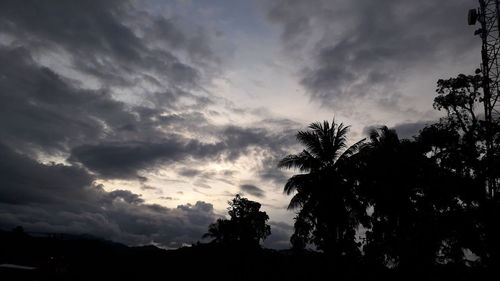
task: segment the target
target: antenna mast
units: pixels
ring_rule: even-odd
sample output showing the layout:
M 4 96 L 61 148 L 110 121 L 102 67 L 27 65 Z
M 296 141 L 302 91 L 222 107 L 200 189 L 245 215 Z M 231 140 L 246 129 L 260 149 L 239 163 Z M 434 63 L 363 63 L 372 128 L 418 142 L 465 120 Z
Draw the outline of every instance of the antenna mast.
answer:
M 493 199 L 497 190 L 497 184 L 496 179 L 492 174 L 491 170 L 493 163 L 493 136 L 492 119 L 494 114 L 498 116 L 499 112 L 495 108 L 500 92 L 499 82 L 500 78 L 500 66 L 498 56 L 500 52 L 500 19 L 499 0 L 479 0 L 479 8 L 469 10 L 468 17 L 468 25 L 474 25 L 479 21 L 481 28 L 475 31 L 474 35 L 480 35 L 482 42 L 481 57 L 482 59 L 481 70 L 483 77 L 483 97 L 485 130 L 486 160 L 486 193 L 489 198 Z

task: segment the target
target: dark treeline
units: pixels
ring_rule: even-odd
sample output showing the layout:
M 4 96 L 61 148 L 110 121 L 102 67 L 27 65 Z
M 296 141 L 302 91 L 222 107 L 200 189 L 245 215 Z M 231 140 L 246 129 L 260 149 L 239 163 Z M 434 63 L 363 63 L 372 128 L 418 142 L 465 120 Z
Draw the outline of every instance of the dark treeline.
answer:
M 288 208 L 296 212 L 294 230 L 291 239 L 292 249 L 279 251 L 263 249 L 259 243 L 271 234 L 267 213 L 260 210 L 261 204 L 237 195 L 229 204 L 228 219 L 220 219 L 208 226 L 206 236 L 214 239 L 208 244 L 197 243 L 190 247 L 167 251 L 154 246 L 130 247 L 115 243 L 82 237 L 70 238 L 62 236 L 32 237 L 19 228 L 9 232 L 0 231 L 0 278 L 7 280 L 165 280 L 180 276 L 189 279 L 207 278 L 219 280 L 366 280 L 375 278 L 385 280 L 480 280 L 498 272 L 500 264 L 500 207 L 498 191 L 500 175 L 500 122 L 496 114 L 492 120 L 486 120 L 481 112 L 484 104 L 481 88 L 482 77 L 478 74 L 471 76 L 464 75 L 439 81 L 434 108 L 446 112 L 446 116 L 422 129 L 413 139 L 401 139 L 394 130 L 384 126 L 372 129 L 368 138 L 354 142 L 347 139 L 349 127 L 335 122 L 312 123 L 307 130 L 297 132 L 297 139 L 305 147 L 302 152 L 284 157 L 278 167 L 300 171 L 285 183 L 284 192 L 292 197 Z M 17 268 L 6 264 L 24 265 L 32 268 Z
M 289 208 L 296 211 L 295 228 L 291 241 L 295 249 L 302 249 L 311 244 L 326 254 L 334 264 L 352 263 L 403 272 L 411 276 L 432 272 L 432 268 L 460 268 L 464 270 L 492 270 L 500 264 L 500 207 L 498 189 L 500 174 L 500 123 L 497 115 L 491 120 L 485 120 L 482 111 L 484 102 L 481 90 L 481 74 L 438 80 L 434 108 L 446 112 L 446 116 L 434 124 L 429 124 L 412 139 L 400 139 L 395 131 L 383 126 L 372 130 L 367 138 L 348 146 L 347 126 L 334 122 L 312 123 L 307 131 L 298 131 L 297 139 L 305 148 L 302 152 L 286 157 L 279 162 L 279 167 L 299 169 L 300 173 L 290 177 L 283 190 L 292 196 Z

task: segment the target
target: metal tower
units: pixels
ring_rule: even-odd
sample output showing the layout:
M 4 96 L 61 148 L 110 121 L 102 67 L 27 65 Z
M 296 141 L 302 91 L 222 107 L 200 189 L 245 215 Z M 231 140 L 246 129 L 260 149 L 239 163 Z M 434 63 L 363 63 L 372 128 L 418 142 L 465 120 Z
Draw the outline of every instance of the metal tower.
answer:
M 499 54 L 500 52 L 500 13 L 499 0 L 479 0 L 479 8 L 469 10 L 468 17 L 468 21 L 469 25 L 475 25 L 478 21 L 481 27 L 473 33 L 480 36 L 482 40 L 482 46 L 481 55 L 482 59 L 481 70 L 483 77 L 483 98 L 485 129 L 486 139 L 485 137 L 487 169 L 486 167 L 486 181 L 487 194 L 490 198 L 494 198 L 497 190 L 497 181 L 491 174 L 489 167 L 492 167 L 493 138 L 492 123 L 494 115 L 498 116 L 499 112 L 496 107 L 500 94 L 500 86 L 499 88 L 500 76 Z

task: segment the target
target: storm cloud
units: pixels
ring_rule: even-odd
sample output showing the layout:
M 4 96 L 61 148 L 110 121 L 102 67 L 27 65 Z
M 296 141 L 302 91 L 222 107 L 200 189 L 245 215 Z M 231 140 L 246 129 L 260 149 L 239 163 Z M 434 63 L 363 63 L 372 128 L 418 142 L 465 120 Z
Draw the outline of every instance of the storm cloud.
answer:
M 296 142 L 295 134 L 309 123 L 337 116 L 353 118 L 349 111 L 361 112 L 362 118 L 341 121 L 359 126 L 357 134 L 371 124 L 389 124 L 403 137 L 410 137 L 421 129 L 425 121 L 440 118 L 423 112 L 425 92 L 409 99 L 403 86 L 410 79 L 420 91 L 422 73 L 430 73 L 442 64 L 454 70 L 454 60 L 477 50 L 477 45 L 466 26 L 465 13 L 472 3 L 465 0 L 421 1 L 276 0 L 270 1 L 232 1 L 208 4 L 204 1 L 66 1 L 0 0 L 0 129 L 0 229 L 22 225 L 29 231 L 87 233 L 130 244 L 158 243 L 168 248 L 197 241 L 226 206 L 227 200 L 239 192 L 256 197 L 267 208 L 273 224 L 273 234 L 265 244 L 287 248 L 291 225 L 279 221 L 291 222 L 294 215 L 283 208 L 289 199 L 280 192 L 291 172 L 277 169 L 277 164 L 282 157 L 302 149 Z M 397 109 L 402 119 L 386 113 Z
M 265 191 L 260 188 L 254 185 L 248 184 L 242 184 L 244 185 L 240 185 L 240 190 L 244 192 L 259 198 L 261 198 L 265 197 Z
M 169 208 L 157 205 L 145 204 L 139 195 L 126 190 L 115 190 L 107 193 L 101 186 L 94 184 L 94 178 L 80 168 L 58 164 L 47 165 L 39 163 L 15 152 L 1 144 L 0 149 L 0 166 L 3 171 L 0 176 L 2 187 L 0 191 L 0 228 L 9 229 L 21 224 L 29 231 L 53 232 L 78 234 L 87 233 L 120 242 L 134 245 L 156 243 L 164 247 L 174 248 L 200 240 L 208 225 L 217 218 L 212 205 L 201 201 L 194 204 L 180 205 L 175 208 Z
M 146 184 L 148 177 L 140 173 L 157 167 L 173 164 L 182 167 L 182 162 L 197 161 L 201 167 L 208 162 L 234 161 L 252 149 L 281 154 L 282 131 L 276 132 L 263 128 L 235 125 L 215 124 L 207 117 L 218 112 L 207 109 L 216 99 L 201 85 L 220 72 L 218 55 L 211 48 L 212 33 L 197 24 L 185 25 L 178 18 L 163 16 L 143 9 L 138 2 L 118 1 L 49 1 L 1 1 L 0 6 L 0 120 L 1 155 L 0 227 L 6 229 L 21 225 L 29 231 L 88 233 L 128 244 L 157 243 L 166 247 L 178 247 L 198 240 L 211 222 L 217 218 L 212 204 L 201 201 L 192 204 L 186 203 L 173 208 L 148 203 L 145 197 L 121 187 L 108 191 L 96 181 L 114 178 L 139 181 L 141 192 L 155 192 L 159 189 Z M 184 176 L 196 175 L 184 168 Z M 214 177 L 208 171 L 199 176 Z M 53 164 L 46 160 L 55 159 Z
M 293 53 L 305 52 L 306 57 L 310 57 L 301 70 L 301 83 L 308 91 L 312 99 L 326 106 L 331 106 L 346 100 L 352 101 L 367 97 L 375 99 L 399 96 L 401 83 L 410 79 L 415 70 L 424 71 L 438 67 L 437 62 L 449 61 L 466 54 L 478 46 L 466 24 L 466 11 L 475 4 L 467 0 L 449 0 L 436 2 L 426 1 L 396 1 L 392 0 L 372 1 L 368 0 L 356 1 L 339 0 L 333 1 L 305 1 L 301 0 L 287 1 L 269 1 L 268 10 L 268 19 L 282 28 L 282 39 L 289 50 Z
M 144 12 L 129 1 L 80 1 L 76 2 L 60 1 L 41 2 L 37 1 L 8 1 L 0 3 L 0 23 L 3 27 L 2 33 L 15 38 L 15 43 L 27 46 L 38 53 L 55 51 L 62 55 L 68 56 L 78 71 L 94 76 L 103 84 L 119 86 L 132 85 L 141 80 L 148 80 L 158 84 L 168 82 L 171 86 L 194 87 L 201 71 L 181 59 L 179 55 L 173 54 L 172 51 L 181 50 L 191 62 L 202 56 L 206 60 L 214 59 L 207 43 L 208 36 L 197 35 L 193 38 L 183 34 L 173 22 L 161 17 L 149 17 L 151 22 L 141 22 L 140 18 L 144 20 Z M 161 48 L 154 41 L 169 42 L 168 48 Z

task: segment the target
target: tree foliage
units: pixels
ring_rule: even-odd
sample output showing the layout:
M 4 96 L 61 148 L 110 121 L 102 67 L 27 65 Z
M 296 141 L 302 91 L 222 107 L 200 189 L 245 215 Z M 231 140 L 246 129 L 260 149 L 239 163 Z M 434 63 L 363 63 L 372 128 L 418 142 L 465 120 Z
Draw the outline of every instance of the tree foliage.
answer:
M 428 125 L 413 139 L 400 139 L 395 131 L 384 126 L 371 130 L 368 140 L 361 140 L 351 146 L 347 145 L 347 127 L 342 124 L 324 122 L 310 124 L 309 130 L 297 132 L 297 140 L 305 147 L 302 152 L 284 157 L 278 166 L 282 168 L 295 168 L 299 173 L 289 178 L 284 187 L 284 193 L 292 196 L 288 209 L 296 210 L 295 231 L 291 238 L 294 247 L 303 248 L 310 244 L 337 257 L 356 257 L 374 265 L 407 269 L 427 268 L 441 264 L 467 266 L 492 266 L 500 263 L 500 197 L 497 190 L 487 190 L 498 186 L 500 177 L 500 123 L 497 116 L 489 123 L 481 112 L 483 98 L 480 75 L 460 75 L 456 78 L 438 80 L 434 108 L 447 114 L 437 122 Z M 491 144 L 488 148 L 487 132 L 491 138 Z
M 355 229 L 360 222 L 364 208 L 360 201 L 356 199 L 355 185 L 350 174 L 352 170 L 350 159 L 362 145 L 364 139 L 350 146 L 347 145 L 347 134 L 349 127 L 333 122 L 324 121 L 323 123 L 313 123 L 308 126 L 310 130 L 297 132 L 297 140 L 305 146 L 304 150 L 297 154 L 288 155 L 279 162 L 278 166 L 282 168 L 295 168 L 304 173 L 292 176 L 285 185 L 284 190 L 286 194 L 294 194 L 289 205 L 289 209 L 300 209 L 296 215 L 295 230 L 291 242 L 295 248 L 302 248 L 309 243 L 313 243 L 321 250 L 343 254 L 349 253 L 353 254 L 358 253 L 358 247 L 355 237 Z
M 228 212 L 230 219 L 225 219 L 219 218 L 216 222 L 209 225 L 208 231 L 203 237 L 210 237 L 214 238 L 213 242 L 226 245 L 255 246 L 259 246 L 261 240 L 265 240 L 271 233 L 271 229 L 267 222 L 269 218 L 265 211 L 260 211 L 261 204 L 257 202 L 249 200 L 236 194 L 235 198 L 228 202 L 229 205 Z

